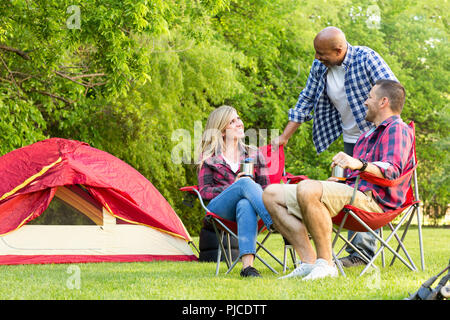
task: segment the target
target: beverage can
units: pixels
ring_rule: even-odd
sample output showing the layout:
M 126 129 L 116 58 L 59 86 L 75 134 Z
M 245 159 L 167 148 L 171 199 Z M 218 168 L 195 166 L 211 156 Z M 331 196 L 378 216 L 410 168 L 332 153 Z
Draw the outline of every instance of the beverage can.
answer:
M 254 178 L 254 163 L 252 158 L 246 158 L 242 164 L 241 162 L 241 169 L 240 169 L 244 174 L 244 176 L 248 176 L 249 177 Z
M 345 173 L 345 169 L 337 165 L 332 168 L 332 177 L 333 177 L 339 180 L 344 181 L 346 180 Z

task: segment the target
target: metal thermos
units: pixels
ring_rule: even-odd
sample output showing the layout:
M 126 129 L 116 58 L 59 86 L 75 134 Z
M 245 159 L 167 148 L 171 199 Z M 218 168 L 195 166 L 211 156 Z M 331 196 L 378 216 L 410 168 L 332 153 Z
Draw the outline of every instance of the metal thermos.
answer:
M 244 176 L 247 176 L 253 178 L 254 178 L 254 163 L 252 158 L 246 158 L 242 164 L 241 162 L 241 166 L 240 171 L 244 173 L 243 177 Z
M 336 166 L 332 168 L 332 177 L 337 178 L 339 180 L 344 181 L 346 180 L 345 173 L 345 169 L 341 167 L 336 165 Z

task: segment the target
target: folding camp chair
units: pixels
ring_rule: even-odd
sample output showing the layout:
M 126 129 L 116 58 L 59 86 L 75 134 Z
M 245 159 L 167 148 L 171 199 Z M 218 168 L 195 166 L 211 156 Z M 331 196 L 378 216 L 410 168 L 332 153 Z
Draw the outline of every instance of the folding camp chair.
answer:
M 197 195 L 202 207 L 205 211 L 205 217 L 207 222 L 211 223 L 216 234 L 219 245 L 218 252 L 216 270 L 216 275 L 218 275 L 223 252 L 228 269 L 226 273 L 227 275 L 231 271 L 239 260 L 239 256 L 233 263 L 231 253 L 230 236 L 238 240 L 237 231 L 237 223 L 223 218 L 208 210 L 201 196 L 197 186 L 188 186 L 180 188 L 180 191 L 188 192 Z M 282 262 L 265 247 L 264 243 L 269 237 L 272 231 L 268 229 L 268 233 L 261 242 L 257 241 L 257 253 L 261 248 L 268 253 L 273 258 L 282 265 Z M 255 256 L 258 259 L 272 271 L 272 272 L 277 273 L 269 264 L 256 253 Z M 258 234 L 262 232 L 265 228 L 263 221 L 259 218 L 258 223 Z M 228 244 L 226 249 L 223 243 L 225 235 Z
M 237 231 L 237 226 L 236 222 L 224 219 L 208 210 L 201 196 L 197 186 L 188 186 L 180 188 L 181 191 L 188 192 L 197 196 L 204 211 L 206 220 L 211 223 L 215 231 L 219 245 L 217 258 L 216 271 L 216 276 L 218 273 L 223 252 L 228 269 L 226 275 L 231 271 L 239 260 L 239 257 L 232 262 L 231 253 L 230 236 L 238 240 Z M 270 144 L 259 148 L 259 151 L 264 155 L 267 165 L 268 170 L 267 174 L 271 183 L 279 183 L 282 181 L 297 180 L 301 180 L 304 176 L 285 175 L 284 170 L 284 151 L 282 146 L 276 150 L 272 150 Z M 255 257 L 270 269 L 273 273 L 278 273 L 275 269 L 270 266 L 258 253 L 261 249 L 271 256 L 274 260 L 286 269 L 286 257 L 281 261 L 267 249 L 264 245 L 267 240 L 273 232 L 272 230 L 267 230 L 267 233 L 261 242 L 257 241 L 257 245 Z M 258 234 L 266 229 L 262 220 L 258 219 Z M 228 250 L 226 250 L 223 242 L 225 235 L 228 243 Z M 291 255 L 293 255 L 293 251 L 291 247 Z
M 417 162 L 415 144 L 415 139 L 413 145 L 413 167 L 398 178 L 394 180 L 381 179 L 367 172 L 363 172 L 358 175 L 355 184 L 355 189 L 350 204 L 344 206 L 343 210 L 336 216 L 332 218 L 333 224 L 339 226 L 337 230 L 334 226 L 332 231 L 336 234 L 332 244 L 334 258 L 341 273 L 345 276 L 345 273 L 338 259 L 341 252 L 348 246 L 352 247 L 361 257 L 367 263 L 360 275 L 364 274 L 371 266 L 375 268 L 374 261 L 381 252 L 382 258 L 382 266 L 385 267 L 384 254 L 384 249 L 387 248 L 394 255 L 390 265 L 392 265 L 397 258 L 411 270 L 416 271 L 417 269 L 403 242 L 414 216 L 417 216 L 418 231 L 422 271 L 425 267 L 423 247 L 420 214 L 419 197 L 416 168 Z M 405 203 L 395 210 L 378 213 L 364 211 L 352 206 L 360 178 L 372 183 L 381 186 L 388 187 L 395 186 L 406 180 L 411 179 L 412 176 L 414 183 L 414 191 L 411 182 L 408 190 Z M 371 259 L 366 256 L 362 253 L 351 243 L 357 232 L 368 232 L 374 235 L 380 243 L 380 247 Z M 354 235 L 351 239 L 347 239 L 340 234 L 343 229 L 356 231 Z M 344 245 L 336 255 L 334 252 L 334 248 L 339 237 L 344 241 Z M 391 232 L 385 240 L 383 239 L 382 228 L 387 225 L 390 228 Z M 388 244 L 392 238 L 396 239 L 398 243 L 396 251 Z M 396 233 L 408 218 L 401 239 Z M 401 217 L 394 229 L 392 222 L 397 216 Z M 401 248 L 408 261 L 405 260 L 399 253 Z M 414 133 L 414 124 L 412 121 L 409 125 Z M 375 230 L 380 229 L 380 236 L 375 232 Z

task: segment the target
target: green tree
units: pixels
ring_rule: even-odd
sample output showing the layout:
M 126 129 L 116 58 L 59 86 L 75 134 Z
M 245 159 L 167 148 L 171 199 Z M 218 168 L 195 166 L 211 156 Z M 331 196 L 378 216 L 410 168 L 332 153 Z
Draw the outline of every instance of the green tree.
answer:
M 248 129 L 282 130 L 288 121 L 287 113 L 295 104 L 308 76 L 314 57 L 313 39 L 317 32 L 326 26 L 333 25 L 343 29 L 350 44 L 369 46 L 381 54 L 408 91 L 403 119 L 416 122 L 421 194 L 429 214 L 443 215 L 449 202 L 448 159 L 449 138 L 448 133 L 448 3 L 437 0 L 376 1 L 366 0 L 279 0 L 275 1 L 263 0 L 168 0 L 162 1 L 132 0 L 93 0 L 89 1 L 49 0 L 13 0 L 0 3 L 0 155 L 25 145 L 50 137 L 60 137 L 85 141 L 122 159 L 137 169 L 155 185 L 173 206 L 192 234 L 196 234 L 200 227 L 201 210 L 184 207 L 178 187 L 197 183 L 195 143 L 209 113 L 217 106 L 230 103 L 239 111 Z M 321 179 L 328 178 L 331 157 L 343 148 L 342 139 L 338 139 L 327 151 L 317 155 L 312 142 L 312 120 L 302 125 L 286 146 L 287 171 Z

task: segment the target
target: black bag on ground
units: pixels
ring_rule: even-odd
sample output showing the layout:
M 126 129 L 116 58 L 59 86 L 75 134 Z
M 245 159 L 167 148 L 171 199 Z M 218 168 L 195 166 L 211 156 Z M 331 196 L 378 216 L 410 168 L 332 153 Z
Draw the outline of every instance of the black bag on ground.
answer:
M 219 244 L 212 224 L 205 219 L 203 219 L 203 226 L 200 232 L 199 241 L 199 248 L 200 252 L 199 257 L 199 261 L 206 262 L 216 262 L 217 258 L 218 248 Z M 239 252 L 238 241 L 234 238 L 230 236 L 230 242 L 232 258 L 234 260 L 239 256 Z M 224 236 L 223 243 L 226 250 L 228 250 L 228 243 L 227 238 L 228 237 Z M 221 260 L 224 261 L 224 253 L 222 252 Z

